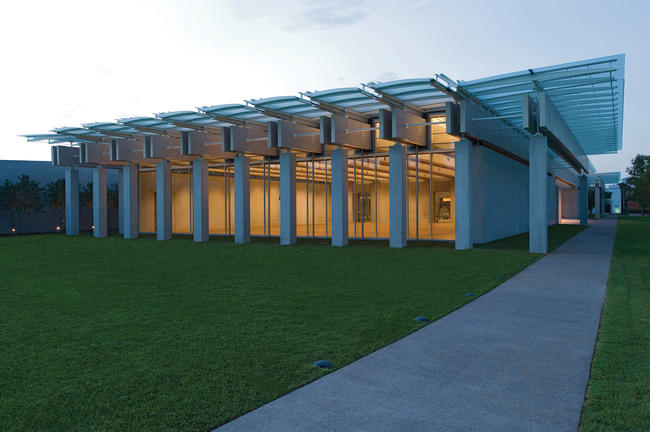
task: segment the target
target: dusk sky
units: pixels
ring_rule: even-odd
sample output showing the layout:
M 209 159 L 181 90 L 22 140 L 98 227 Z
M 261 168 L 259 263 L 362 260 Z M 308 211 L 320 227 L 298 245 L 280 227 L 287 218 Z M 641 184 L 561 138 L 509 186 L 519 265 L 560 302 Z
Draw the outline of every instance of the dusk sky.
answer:
M 49 160 L 49 145 L 30 143 L 18 135 L 49 132 L 52 128 L 120 118 L 274 96 L 402 78 L 430 77 L 437 73 L 464 80 L 614 54 L 626 53 L 626 69 L 623 150 L 617 155 L 591 156 L 598 171 L 623 171 L 636 153 L 650 154 L 646 128 L 650 120 L 650 86 L 646 82 L 650 73 L 650 1 L 463 1 L 439 2 L 423 0 L 409 2 L 328 0 L 322 1 L 115 1 L 107 2 L 77 1 L 37 1 L 9 2 L 2 6 L 0 33 L 1 55 L 0 159 Z

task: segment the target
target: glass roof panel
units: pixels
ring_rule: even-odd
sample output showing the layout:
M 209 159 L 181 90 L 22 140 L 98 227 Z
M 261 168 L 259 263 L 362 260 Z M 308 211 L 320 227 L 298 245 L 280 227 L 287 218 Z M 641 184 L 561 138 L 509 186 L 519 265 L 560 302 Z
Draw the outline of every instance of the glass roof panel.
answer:
M 266 109 L 285 113 L 291 115 L 295 115 L 308 118 L 315 118 L 323 116 L 328 116 L 332 114 L 315 106 L 307 100 L 299 98 L 295 96 L 285 96 L 283 97 L 276 97 L 261 99 L 251 100 L 250 103 L 263 110 Z
M 231 126 L 232 124 L 219 121 L 205 114 L 195 111 L 175 111 L 173 112 L 165 112 L 156 114 L 157 117 L 166 121 L 173 123 L 175 122 L 184 123 L 191 125 L 195 125 L 198 127 L 212 127 L 217 128 L 225 126 Z
M 417 78 L 415 79 L 407 79 L 367 84 L 367 86 L 378 92 L 383 93 L 401 100 L 424 110 L 428 108 L 441 106 L 446 102 L 452 102 L 453 98 L 432 86 L 430 78 Z
M 307 92 L 303 93 L 313 101 L 336 106 L 342 109 L 349 109 L 371 117 L 378 115 L 378 109 L 389 109 L 390 107 L 358 88 L 340 88 L 321 91 Z
M 228 104 L 224 105 L 209 106 L 198 108 L 202 112 L 211 115 L 243 121 L 251 121 L 263 123 L 267 123 L 273 121 L 277 121 L 277 119 L 266 115 L 255 109 L 255 108 L 240 104 Z

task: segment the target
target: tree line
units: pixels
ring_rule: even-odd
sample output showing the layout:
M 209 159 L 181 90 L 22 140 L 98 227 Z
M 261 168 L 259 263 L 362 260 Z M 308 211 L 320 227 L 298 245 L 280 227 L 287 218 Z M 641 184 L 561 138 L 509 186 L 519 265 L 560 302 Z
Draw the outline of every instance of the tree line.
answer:
M 16 182 L 6 179 L 4 183 L 0 185 L 0 211 L 5 211 L 8 217 L 10 225 L 16 233 L 25 232 L 28 228 L 31 216 L 42 211 L 47 208 L 57 211 L 59 215 L 58 225 L 63 230 L 65 226 L 65 179 L 60 179 L 50 182 L 43 186 L 38 182 L 33 180 L 28 174 L 19 175 Z M 93 207 L 92 181 L 80 189 L 79 194 L 80 204 L 89 208 Z M 117 182 L 107 186 L 107 206 L 112 208 L 118 206 L 119 195 Z

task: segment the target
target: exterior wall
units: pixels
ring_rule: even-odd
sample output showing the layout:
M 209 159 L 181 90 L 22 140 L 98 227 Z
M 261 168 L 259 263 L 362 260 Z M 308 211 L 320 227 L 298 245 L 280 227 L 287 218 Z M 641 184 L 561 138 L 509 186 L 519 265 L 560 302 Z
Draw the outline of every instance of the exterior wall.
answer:
M 472 184 L 473 208 L 473 235 L 475 243 L 484 243 L 522 233 L 528 231 L 528 170 L 527 166 L 482 146 L 473 146 Z
M 19 176 L 25 174 L 44 187 L 49 183 L 65 177 L 65 168 L 52 165 L 50 161 L 32 161 L 0 160 L 0 183 L 4 183 L 6 179 L 15 183 Z M 56 232 L 56 226 L 60 226 L 63 233 L 61 222 L 64 217 L 64 212 L 45 207 L 43 211 L 26 217 L 25 233 L 50 232 Z M 86 206 L 80 205 L 80 231 L 90 231 L 92 224 L 92 210 Z M 80 189 L 84 188 L 87 184 L 92 182 L 92 168 L 78 168 Z M 0 211 L 0 235 L 11 233 L 9 216 L 5 211 Z M 108 208 L 108 228 L 116 231 L 118 222 L 118 208 Z M 110 185 L 118 182 L 118 170 L 107 170 L 107 184 Z

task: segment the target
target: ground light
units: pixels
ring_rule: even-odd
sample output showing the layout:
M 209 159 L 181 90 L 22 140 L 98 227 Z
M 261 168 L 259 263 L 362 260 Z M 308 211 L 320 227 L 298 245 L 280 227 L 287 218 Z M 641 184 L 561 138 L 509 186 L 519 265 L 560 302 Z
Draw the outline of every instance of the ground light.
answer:
M 416 321 L 423 322 L 427 322 L 430 320 L 426 317 L 422 316 L 419 316 L 415 318 Z
M 326 360 L 317 360 L 317 361 L 313 363 L 313 366 L 321 368 L 334 368 L 335 366 L 330 362 Z

